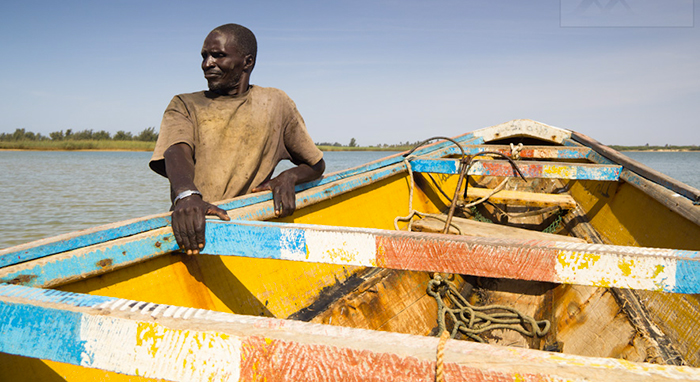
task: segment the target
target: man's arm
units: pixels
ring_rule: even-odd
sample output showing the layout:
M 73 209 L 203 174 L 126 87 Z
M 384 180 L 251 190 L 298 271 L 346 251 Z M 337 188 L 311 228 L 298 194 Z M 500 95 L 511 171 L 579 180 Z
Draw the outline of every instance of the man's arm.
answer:
M 276 177 L 254 188 L 251 192 L 256 192 L 268 190 L 272 190 L 275 214 L 278 217 L 285 217 L 290 215 L 296 210 L 295 185 L 310 181 L 319 178 L 325 170 L 325 162 L 322 157 L 317 163 L 312 166 L 305 164 L 301 164 L 285 171 L 281 173 Z
M 214 215 L 226 221 L 231 220 L 224 210 L 202 200 L 201 195 L 195 194 L 184 197 L 178 200 L 177 197 L 187 191 L 198 191 L 194 184 L 194 161 L 191 147 L 183 142 L 171 146 L 165 151 L 164 156 L 166 173 L 171 185 L 174 205 L 172 215 L 172 226 L 175 237 L 180 248 L 188 254 L 198 254 L 205 244 L 205 215 Z

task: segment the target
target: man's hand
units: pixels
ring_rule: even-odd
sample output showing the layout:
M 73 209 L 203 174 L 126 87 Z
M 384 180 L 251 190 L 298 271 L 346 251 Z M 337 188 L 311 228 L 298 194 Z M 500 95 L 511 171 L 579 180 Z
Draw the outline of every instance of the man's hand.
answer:
M 272 191 L 274 210 L 276 217 L 285 217 L 290 215 L 295 211 L 296 207 L 295 192 L 294 188 L 296 183 L 296 177 L 289 173 L 283 172 L 276 177 L 254 188 L 251 192 Z
M 296 208 L 295 185 L 313 180 L 319 178 L 325 170 L 325 161 L 321 158 L 315 165 L 311 166 L 305 164 L 301 164 L 285 171 L 281 173 L 276 177 L 267 181 L 252 189 L 251 192 L 272 191 L 275 214 L 278 217 L 285 217 L 290 215 L 294 212 Z
M 175 237 L 180 249 L 189 255 L 198 254 L 201 249 L 205 247 L 205 215 L 211 215 L 218 216 L 221 220 L 229 221 L 230 219 L 226 211 L 216 206 L 202 200 L 199 195 L 192 195 L 178 201 L 175 206 L 172 213 L 172 226 Z

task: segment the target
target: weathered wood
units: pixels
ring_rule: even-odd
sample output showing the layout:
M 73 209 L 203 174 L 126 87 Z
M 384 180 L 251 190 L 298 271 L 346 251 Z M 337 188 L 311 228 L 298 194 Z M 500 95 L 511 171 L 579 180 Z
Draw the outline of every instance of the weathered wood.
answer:
M 558 318 L 553 324 L 557 326 L 557 340 L 561 342 L 563 353 L 590 356 L 594 354 L 640 362 L 647 358 L 646 345 L 637 343 L 638 333 L 621 310 L 615 298 L 604 288 L 596 288 L 585 286 L 573 286 L 565 285 L 554 290 L 553 306 L 554 316 Z
M 581 180 L 618 181 L 622 167 L 617 165 L 589 164 L 563 163 L 526 161 L 516 161 L 517 166 L 526 178 L 576 179 Z M 411 164 L 413 172 L 423 172 L 449 174 L 459 174 L 460 161 L 455 159 L 412 159 Z M 518 175 L 509 162 L 501 160 L 486 160 L 473 162 L 467 175 L 498 176 L 514 177 Z
M 569 195 L 563 194 L 555 194 L 541 193 L 507 190 L 502 190 L 489 197 L 489 202 L 500 204 L 512 204 L 520 206 L 535 207 L 542 207 L 557 206 L 566 209 L 575 208 L 577 205 L 576 201 Z M 492 189 L 484 188 L 469 187 L 467 191 L 467 200 L 479 199 L 490 195 L 493 191 Z
M 535 121 L 527 119 L 516 119 L 498 125 L 492 126 L 477 130 L 472 133 L 475 137 L 479 137 L 483 138 L 485 142 L 515 137 L 531 137 L 550 142 L 561 143 L 566 139 L 571 138 L 571 131 L 551 126 Z
M 258 222 L 225 222 L 211 221 L 207 226 L 207 237 L 211 238 L 203 252 L 213 254 L 365 266 L 410 270 L 446 272 L 491 277 L 502 277 L 540 281 L 667 291 L 678 293 L 697 293 L 700 289 L 700 266 L 697 252 L 666 249 L 612 246 L 528 240 L 484 238 L 364 229 L 358 229 Z
M 662 364 L 685 365 L 685 362 L 671 340 L 658 326 L 651 318 L 648 311 L 641 302 L 637 294 L 632 290 L 616 288 L 607 289 L 615 299 L 621 311 L 626 314 L 630 324 L 634 327 L 641 341 L 634 340 L 629 344 L 633 345 L 639 343 L 639 348 L 645 348 L 643 352 L 636 351 L 640 354 L 646 354 L 644 361 Z M 589 243 L 600 244 L 605 244 L 603 238 L 590 223 L 580 206 L 570 211 L 564 219 L 570 230 L 576 237 L 585 238 Z M 569 288 L 568 291 L 582 291 L 582 288 Z M 674 295 L 665 295 L 669 299 L 674 298 Z M 675 341 L 680 344 L 685 341 Z M 592 294 L 592 290 L 588 291 Z
M 583 146 L 577 147 L 543 146 L 524 146 L 517 151 L 520 158 L 539 159 L 553 159 L 564 160 L 587 159 L 591 149 Z M 497 152 L 508 157 L 512 157 L 512 150 L 510 146 L 500 145 L 485 145 L 464 145 L 463 149 L 466 155 L 473 156 L 486 151 Z M 461 151 L 454 147 L 449 147 L 445 149 L 445 155 L 461 155 Z
M 675 192 L 688 198 L 696 204 L 700 204 L 700 190 L 693 187 L 689 186 L 632 159 L 605 145 L 583 134 L 576 132 L 572 132 L 572 139 L 585 145 L 591 148 L 612 161 L 621 165 L 644 178 L 661 185 Z
M 585 240 L 573 237 L 546 233 L 491 223 L 481 222 L 469 219 L 454 217 L 449 232 L 451 234 L 460 234 L 469 236 L 499 238 L 504 238 L 528 240 L 538 240 L 555 241 L 579 243 L 585 243 Z M 444 226 L 444 221 L 429 217 L 411 223 L 413 230 L 419 232 L 442 233 Z
M 173 380 L 315 380 L 334 381 L 357 380 L 431 381 L 435 378 L 435 361 L 439 339 L 401 334 L 353 329 L 261 317 L 243 316 L 175 306 L 6 285 L 0 285 L 0 332 L 4 334 L 0 351 L 132 375 Z M 694 368 L 661 366 L 608 359 L 582 357 L 523 349 L 490 346 L 463 341 L 447 340 L 444 353 L 445 379 L 451 381 L 540 380 L 600 380 L 626 382 L 688 380 L 700 380 L 700 371 Z
M 429 335 L 437 326 L 437 305 L 432 297 L 426 294 L 427 285 L 431 278 L 427 272 L 414 272 L 391 270 L 382 270 L 373 277 L 362 284 L 354 291 L 349 293 L 315 317 L 311 322 L 348 327 L 418 335 Z M 462 286 L 460 277 L 456 285 Z

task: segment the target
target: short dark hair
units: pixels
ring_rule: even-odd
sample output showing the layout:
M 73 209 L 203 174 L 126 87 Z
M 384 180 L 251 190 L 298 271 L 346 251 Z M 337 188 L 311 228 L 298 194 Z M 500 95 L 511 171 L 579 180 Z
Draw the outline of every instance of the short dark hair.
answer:
M 252 55 L 254 64 L 257 56 L 257 41 L 255 36 L 252 31 L 245 27 L 238 24 L 229 23 L 216 28 L 211 32 L 219 32 L 227 35 L 233 37 L 236 47 L 243 56 Z

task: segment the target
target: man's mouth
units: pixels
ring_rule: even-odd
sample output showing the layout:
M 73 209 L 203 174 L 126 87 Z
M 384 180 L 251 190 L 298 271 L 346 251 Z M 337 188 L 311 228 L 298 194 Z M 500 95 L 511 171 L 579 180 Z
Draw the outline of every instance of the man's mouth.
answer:
M 214 72 L 209 71 L 211 72 L 206 72 L 204 73 L 204 77 L 207 79 L 213 79 L 218 78 L 222 75 L 220 74 L 222 73 Z

